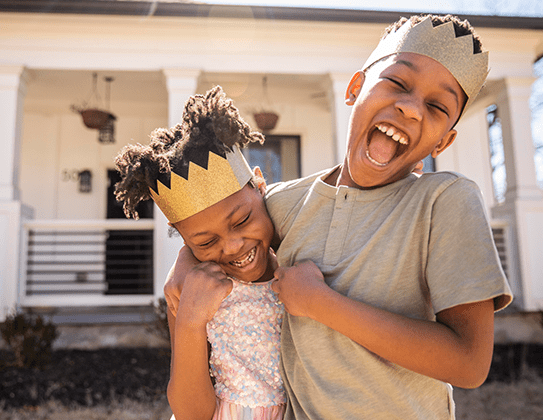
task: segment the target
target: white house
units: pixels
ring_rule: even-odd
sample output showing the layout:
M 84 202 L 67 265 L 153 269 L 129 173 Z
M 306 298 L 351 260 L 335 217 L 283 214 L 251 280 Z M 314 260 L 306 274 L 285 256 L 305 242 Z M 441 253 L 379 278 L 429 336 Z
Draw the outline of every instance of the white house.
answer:
M 125 143 L 146 142 L 152 129 L 176 125 L 188 95 L 203 92 L 219 83 L 254 127 L 253 113 L 264 108 L 279 114 L 277 126 L 269 132 L 266 150 L 249 150 L 250 163 L 266 167 L 269 178 L 284 179 L 306 175 L 338 163 L 344 152 L 349 108 L 344 103 L 344 90 L 353 72 L 358 69 L 376 45 L 384 27 L 403 14 L 391 12 L 273 7 L 215 6 L 180 0 L 148 1 L 103 0 L 99 1 L 24 1 L 0 0 L 0 233 L 0 322 L 14 307 L 121 307 L 145 306 L 162 295 L 163 282 L 181 244 L 180 237 L 168 238 L 166 220 L 158 210 L 139 221 L 119 219 L 109 188 L 114 179 L 113 158 Z M 509 280 L 516 296 L 514 310 L 523 313 L 543 310 L 543 192 L 537 182 L 530 99 L 535 79 L 533 63 L 543 54 L 543 18 L 468 16 L 490 53 L 490 74 L 483 92 L 458 126 L 459 135 L 454 145 L 434 162 L 438 170 L 455 170 L 475 180 L 482 190 Z M 101 130 L 86 128 L 81 114 L 73 111 L 71 106 L 82 107 L 87 100 L 87 108 L 97 107 L 115 115 L 113 136 L 105 125 Z M 99 136 L 112 138 L 115 143 L 99 142 Z

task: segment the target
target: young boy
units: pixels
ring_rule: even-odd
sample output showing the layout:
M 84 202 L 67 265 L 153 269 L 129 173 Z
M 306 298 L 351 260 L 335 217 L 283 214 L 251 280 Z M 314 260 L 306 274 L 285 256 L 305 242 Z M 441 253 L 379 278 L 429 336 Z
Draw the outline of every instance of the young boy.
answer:
M 488 374 L 493 348 L 493 314 L 513 299 L 497 258 L 480 193 L 474 183 L 454 173 L 410 174 L 418 161 L 429 154 L 436 157 L 455 140 L 454 125 L 478 93 L 487 75 L 487 58 L 468 23 L 449 16 L 405 18 L 390 29 L 361 70 L 354 75 L 347 89 L 346 103 L 352 106 L 345 160 L 337 168 L 300 180 L 269 187 L 266 204 L 281 240 L 274 289 L 288 312 L 282 330 L 282 373 L 290 402 L 285 419 L 451 419 L 455 417 L 450 385 L 469 388 L 480 386 Z
M 417 163 L 430 153 L 435 157 L 455 141 L 454 125 L 478 93 L 487 75 L 487 56 L 469 24 L 448 16 L 404 19 L 392 26 L 361 70 L 354 75 L 346 92 L 346 103 L 353 106 L 348 133 L 346 157 L 341 165 L 307 178 L 269 187 L 266 205 L 282 242 L 277 253 L 279 265 L 274 286 L 288 313 L 283 324 L 281 348 L 282 373 L 289 400 L 285 419 L 454 419 L 454 407 L 450 384 L 467 388 L 479 386 L 487 376 L 493 350 L 493 313 L 509 304 L 512 298 L 497 257 L 478 187 L 472 182 L 454 173 L 411 174 Z M 174 303 L 176 279 L 170 278 L 164 288 L 168 299 Z

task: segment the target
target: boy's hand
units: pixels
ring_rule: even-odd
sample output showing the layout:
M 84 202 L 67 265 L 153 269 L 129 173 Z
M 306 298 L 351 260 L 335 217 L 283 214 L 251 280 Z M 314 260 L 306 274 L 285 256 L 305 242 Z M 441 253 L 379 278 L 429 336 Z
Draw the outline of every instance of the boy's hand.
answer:
M 311 312 L 313 308 L 311 306 L 313 298 L 319 293 L 325 291 L 329 288 L 324 282 L 324 278 L 318 267 L 311 261 L 297 263 L 292 267 L 286 268 L 282 267 L 278 267 L 275 272 L 275 277 L 277 280 L 272 283 L 272 288 L 278 295 L 279 300 L 283 302 L 288 313 L 294 316 L 302 316 L 311 317 Z
M 183 283 L 183 288 L 180 295 L 178 315 L 182 317 L 184 321 L 194 326 L 204 326 L 213 318 L 221 303 L 231 292 L 233 285 L 231 280 L 227 278 L 226 274 L 218 264 L 211 262 L 204 262 L 193 268 L 186 276 Z
M 413 174 L 414 173 L 421 175 L 424 173 L 423 170 L 424 166 L 424 162 L 422 160 L 418 162 L 413 170 Z

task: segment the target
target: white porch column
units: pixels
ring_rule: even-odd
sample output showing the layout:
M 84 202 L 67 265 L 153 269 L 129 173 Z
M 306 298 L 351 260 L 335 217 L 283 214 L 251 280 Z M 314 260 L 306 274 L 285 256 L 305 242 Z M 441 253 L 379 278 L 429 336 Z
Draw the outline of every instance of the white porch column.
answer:
M 502 120 L 503 136 L 507 176 L 507 190 L 504 204 L 493 209 L 492 213 L 494 217 L 508 219 L 516 233 L 516 247 L 518 266 L 516 270 L 520 280 L 517 284 L 512 285 L 518 295 L 517 299 L 521 302 L 523 310 L 543 310 L 543 260 L 541 252 L 543 248 L 543 191 L 537 186 L 534 158 L 534 148 L 531 130 L 531 115 L 529 104 L 531 89 L 534 79 L 530 77 L 523 78 L 506 78 L 505 83 L 505 91 L 498 102 L 498 113 Z
M 177 256 L 179 250 L 183 243 L 182 238 L 175 236 L 171 238 L 168 235 L 168 221 L 159 209 L 155 206 L 155 274 L 155 297 L 159 297 L 163 296 L 163 286 L 167 275 Z M 164 69 L 163 72 L 168 93 L 168 123 L 170 128 L 180 123 L 184 105 L 189 96 L 195 94 L 198 82 L 200 71 L 191 69 Z
M 3 270 L 0 274 L 0 322 L 4 321 L 7 314 L 17 306 L 19 275 L 21 226 L 23 215 L 26 211 L 19 200 L 19 193 L 18 176 L 20 161 L 20 153 L 21 131 L 23 116 L 23 105 L 26 92 L 26 74 L 23 66 L 0 66 L 0 130 L 0 238 L 0 266 Z M 21 281 L 25 280 L 21 276 Z
M 334 164 L 343 162 L 345 154 L 349 121 L 352 107 L 345 104 L 345 93 L 349 82 L 352 76 L 350 73 L 333 73 L 329 75 L 331 80 L 331 93 L 332 95 L 331 102 L 333 102 L 333 115 L 335 150 Z

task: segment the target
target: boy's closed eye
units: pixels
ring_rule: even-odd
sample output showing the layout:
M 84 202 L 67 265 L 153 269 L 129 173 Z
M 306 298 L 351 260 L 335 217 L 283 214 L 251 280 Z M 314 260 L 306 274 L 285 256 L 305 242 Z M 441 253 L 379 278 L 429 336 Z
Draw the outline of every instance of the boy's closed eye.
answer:
M 439 111 L 447 116 L 449 116 L 449 112 L 447 108 L 447 107 L 440 103 L 429 103 L 428 106 L 438 111 Z M 404 82 L 398 79 L 390 77 L 385 77 L 383 78 L 391 82 L 403 90 L 407 90 L 407 88 Z
M 433 103 L 429 103 L 429 106 L 441 112 L 447 116 L 449 116 L 449 113 L 446 107 L 440 104 Z
M 385 77 L 385 79 L 391 82 L 404 90 L 406 90 L 406 88 L 403 82 L 400 81 L 390 77 Z

